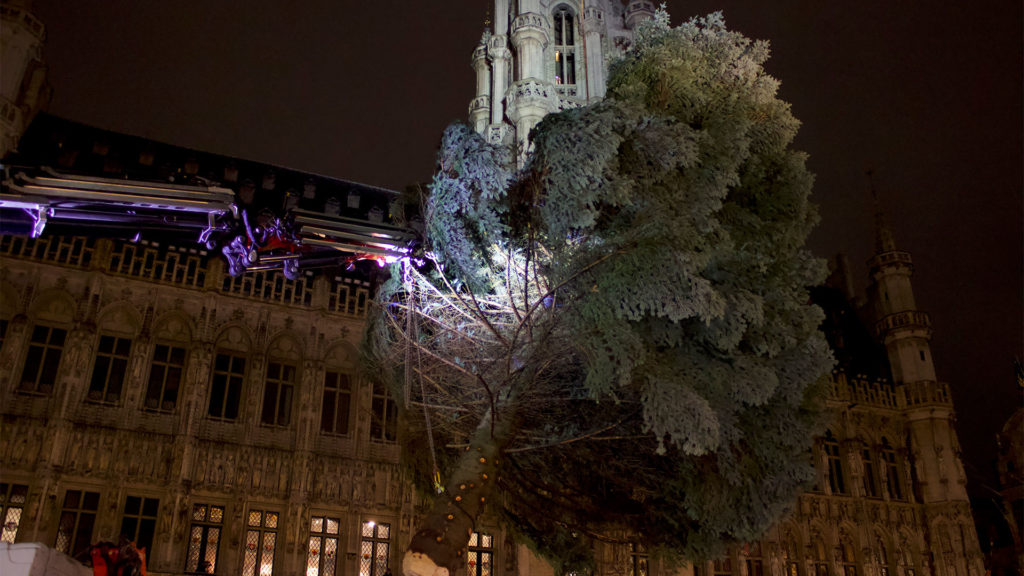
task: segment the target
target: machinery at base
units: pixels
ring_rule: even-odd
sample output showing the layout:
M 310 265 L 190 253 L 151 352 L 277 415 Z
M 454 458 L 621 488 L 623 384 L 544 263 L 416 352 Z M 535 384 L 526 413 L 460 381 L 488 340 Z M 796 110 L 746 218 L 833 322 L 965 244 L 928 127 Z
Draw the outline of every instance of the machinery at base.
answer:
M 287 278 L 295 280 L 303 269 L 353 264 L 358 261 L 373 260 L 382 265 L 414 254 L 420 244 L 414 231 L 383 223 L 312 211 L 295 206 L 278 212 L 264 208 L 252 214 L 245 208 L 232 190 L 201 179 L 188 185 L 135 179 L 114 179 L 60 172 L 45 166 L 40 167 L 4 165 L 0 191 L 0 233 L 38 237 L 44 233 L 113 237 L 138 240 L 142 235 L 174 238 L 179 241 L 190 234 L 202 248 L 219 251 L 227 261 L 229 274 L 236 276 L 248 271 L 280 269 Z

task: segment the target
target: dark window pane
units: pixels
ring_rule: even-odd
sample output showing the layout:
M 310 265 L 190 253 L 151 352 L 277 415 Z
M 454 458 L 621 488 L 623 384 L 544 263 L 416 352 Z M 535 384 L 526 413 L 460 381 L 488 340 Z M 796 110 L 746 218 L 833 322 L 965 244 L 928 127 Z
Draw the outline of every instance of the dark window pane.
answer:
M 82 507 L 85 510 L 97 510 L 100 496 L 100 494 L 96 492 L 85 492 L 84 499 Z

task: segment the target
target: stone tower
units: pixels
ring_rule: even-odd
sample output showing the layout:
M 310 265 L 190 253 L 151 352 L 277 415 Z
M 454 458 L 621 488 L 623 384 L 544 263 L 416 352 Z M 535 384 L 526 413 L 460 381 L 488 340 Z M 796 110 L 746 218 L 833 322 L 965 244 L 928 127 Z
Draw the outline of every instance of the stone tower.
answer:
M 470 124 L 492 143 L 514 144 L 521 156 L 529 149 L 528 132 L 548 113 L 579 106 L 604 97 L 609 60 L 631 44 L 634 29 L 640 22 L 653 16 L 655 8 L 654 1 L 632 1 L 625 5 L 619 0 L 494 0 L 493 26 L 486 30 L 473 53 L 472 64 L 476 74 L 476 94 L 469 107 Z
M 37 112 L 48 104 L 50 90 L 46 83 L 46 69 L 43 62 L 42 49 L 45 36 L 45 27 L 31 12 L 30 2 L 25 0 L 0 1 L 0 159 L 16 148 L 17 142 Z
M 937 380 L 930 347 L 932 329 L 929 315 L 917 308 L 911 282 L 913 263 L 909 253 L 897 249 L 891 230 L 880 210 L 877 217 L 876 254 L 868 261 L 871 283 L 867 291 L 874 314 L 875 332 L 887 353 L 897 394 L 901 397 L 906 433 L 906 449 L 915 492 L 914 499 L 922 505 L 924 534 L 932 554 L 930 561 L 937 576 L 957 576 L 982 572 L 978 544 L 966 489 L 966 477 L 961 461 L 960 448 L 954 425 L 955 414 L 948 384 Z

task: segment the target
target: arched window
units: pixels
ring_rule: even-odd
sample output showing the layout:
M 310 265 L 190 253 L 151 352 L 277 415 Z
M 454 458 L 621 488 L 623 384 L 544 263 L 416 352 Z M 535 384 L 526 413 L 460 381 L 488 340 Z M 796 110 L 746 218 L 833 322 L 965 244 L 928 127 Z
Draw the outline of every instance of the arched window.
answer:
M 213 364 L 208 410 L 207 414 L 212 419 L 232 421 L 238 419 L 241 394 L 246 374 L 249 340 L 239 327 L 229 327 L 217 341 L 217 348 Z
M 555 9 L 552 17 L 553 21 L 555 60 L 555 84 L 576 84 L 575 53 L 575 16 L 566 6 L 562 5 Z
M 326 359 L 325 366 L 321 408 L 321 421 L 320 428 L 322 433 L 334 435 L 347 435 L 351 434 L 352 414 L 354 403 L 354 394 L 355 366 L 348 354 L 340 347 L 336 347 Z
M 261 423 L 265 425 L 287 427 L 291 426 L 296 394 L 296 387 L 299 381 L 298 376 L 300 361 L 297 357 L 299 346 L 288 338 L 279 338 L 271 346 L 265 374 L 264 390 L 261 414 Z
M 913 556 L 908 544 L 904 543 L 904 546 L 898 550 L 898 555 L 903 576 L 916 576 L 916 571 L 914 565 Z
M 267 365 L 261 418 L 261 422 L 266 425 L 286 427 L 290 425 L 294 396 L 297 368 L 295 364 L 284 361 L 269 361 Z
M 891 499 L 898 500 L 903 500 L 904 496 L 901 481 L 901 476 L 899 472 L 899 464 L 895 450 L 890 444 L 887 438 L 882 438 L 881 455 L 887 479 L 889 495 Z
M 163 321 L 153 330 L 154 340 L 143 408 L 150 411 L 173 412 L 177 406 L 186 363 L 188 342 L 192 339 L 187 324 L 182 318 L 172 317 Z
M 856 564 L 854 547 L 851 543 L 848 535 L 842 534 L 839 545 L 839 556 L 842 576 L 857 576 L 858 573 Z
M 733 566 L 731 558 L 728 554 L 725 556 L 714 560 L 712 565 L 713 569 L 713 576 L 732 576 L 733 572 Z
M 821 538 L 819 537 L 814 540 L 812 548 L 813 552 L 813 576 L 829 576 L 828 571 L 828 559 L 825 545 Z
M 63 354 L 68 332 L 65 328 L 42 324 L 35 324 L 31 329 L 28 349 L 17 389 L 19 393 L 46 395 L 52 394 L 57 379 L 58 369 Z
M 137 333 L 139 319 L 136 311 L 127 304 L 115 304 L 101 313 L 98 320 L 99 330 L 99 337 L 86 399 L 90 402 L 114 405 L 120 404 L 124 395 L 133 344 L 133 336 Z
M 391 391 L 387 386 L 378 381 L 374 381 L 372 385 L 370 425 L 370 437 L 371 441 L 388 443 L 397 441 L 397 424 L 398 412 L 396 400 Z
M 764 576 L 763 559 L 763 555 L 760 542 L 754 542 L 749 545 L 745 553 L 746 576 Z
M 887 549 L 881 537 L 876 538 L 876 545 L 875 547 L 877 556 L 878 572 L 880 576 L 889 576 L 890 572 L 889 567 L 889 562 Z
M 491 576 L 492 572 L 494 548 L 493 543 L 493 536 L 483 533 L 473 532 L 470 536 L 467 553 L 468 571 L 468 576 Z
M 867 497 L 872 498 L 878 498 L 880 494 L 877 471 L 875 464 L 873 452 L 870 448 L 864 447 L 861 453 L 862 459 L 863 481 L 864 492 Z
M 638 543 L 630 543 L 630 561 L 627 574 L 630 576 L 649 576 L 649 559 L 646 547 L 642 544 Z
M 839 444 L 837 440 L 830 431 L 827 431 L 823 443 L 823 448 L 826 455 L 828 466 L 828 478 L 830 489 L 833 494 L 846 494 L 846 488 L 843 471 L 842 460 Z
M 782 543 L 782 548 L 785 576 L 801 576 L 799 548 L 796 538 L 792 532 L 787 532 Z

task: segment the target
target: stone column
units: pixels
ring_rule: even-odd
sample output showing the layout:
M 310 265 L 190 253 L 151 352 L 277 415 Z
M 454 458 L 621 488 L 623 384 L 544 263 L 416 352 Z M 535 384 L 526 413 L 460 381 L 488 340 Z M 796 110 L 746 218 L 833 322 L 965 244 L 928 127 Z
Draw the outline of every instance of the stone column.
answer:
M 585 96 L 588 101 L 603 98 L 605 91 L 605 75 L 602 42 L 605 22 L 603 11 L 597 6 L 590 5 L 586 7 L 582 21 L 583 22 L 586 65 L 585 71 L 586 91 Z
M 557 109 L 557 97 L 551 84 L 544 80 L 544 50 L 549 40 L 547 30 L 546 19 L 537 12 L 525 12 L 528 6 L 537 2 L 524 2 L 520 5 L 523 12 L 512 22 L 512 40 L 515 46 L 519 63 L 519 77 L 508 90 L 506 97 L 509 117 L 514 124 L 519 166 L 523 164 L 532 146 L 528 140 L 530 130 L 548 113 Z
M 476 132 L 483 134 L 490 119 L 491 103 L 491 72 L 487 57 L 487 45 L 484 38 L 473 53 L 472 64 L 476 74 L 476 95 L 469 108 L 470 122 Z
M 523 11 L 512 23 L 512 42 L 516 48 L 519 65 L 519 74 L 517 80 L 535 79 L 539 80 L 544 78 L 544 56 L 543 51 L 549 40 L 546 20 L 539 12 L 529 11 Z
M 490 61 L 490 72 L 493 88 L 490 94 L 491 98 L 490 111 L 492 125 L 500 125 L 504 120 L 504 98 L 507 87 L 506 83 L 511 56 L 507 46 L 507 36 L 501 34 L 492 36 L 489 41 L 487 49 L 487 56 Z

